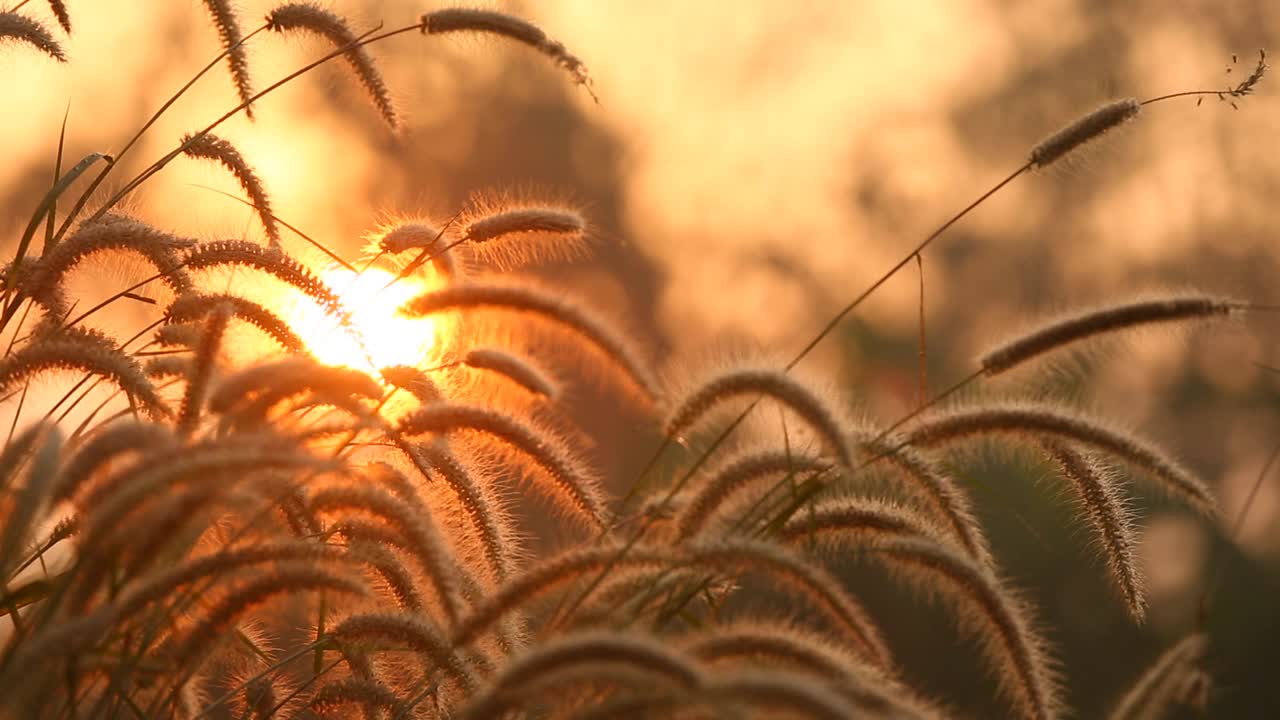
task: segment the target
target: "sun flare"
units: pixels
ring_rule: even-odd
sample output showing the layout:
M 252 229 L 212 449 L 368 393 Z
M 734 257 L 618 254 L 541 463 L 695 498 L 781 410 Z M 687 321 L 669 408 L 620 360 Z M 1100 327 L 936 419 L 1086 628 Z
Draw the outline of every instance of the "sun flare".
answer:
M 436 343 L 437 320 L 430 318 L 411 318 L 399 314 L 398 309 L 412 298 L 429 290 L 427 283 L 417 276 L 408 276 L 395 281 L 396 276 L 386 270 L 369 268 L 358 274 L 342 267 L 332 267 L 320 273 L 320 277 L 341 299 L 351 318 L 351 326 L 343 327 L 339 320 L 312 304 L 299 304 L 295 310 L 292 324 L 316 358 L 326 364 L 350 367 L 376 376 L 379 369 L 396 365 L 418 366 L 426 360 Z

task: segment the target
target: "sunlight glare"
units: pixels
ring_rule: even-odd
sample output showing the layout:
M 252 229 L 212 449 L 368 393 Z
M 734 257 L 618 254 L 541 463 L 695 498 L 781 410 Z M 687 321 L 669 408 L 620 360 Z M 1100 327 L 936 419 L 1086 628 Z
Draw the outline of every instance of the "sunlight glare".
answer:
M 409 300 L 429 289 L 420 277 L 409 276 L 389 285 L 396 276 L 382 269 L 370 268 L 358 275 L 342 267 L 332 267 L 320 273 L 321 278 L 342 300 L 352 319 L 351 328 L 342 328 L 338 320 L 312 304 L 299 304 L 295 310 L 292 325 L 318 360 L 326 364 L 349 367 L 377 376 L 378 369 L 396 365 L 420 366 L 436 343 L 437 320 L 430 318 L 410 318 L 398 314 L 398 309 Z

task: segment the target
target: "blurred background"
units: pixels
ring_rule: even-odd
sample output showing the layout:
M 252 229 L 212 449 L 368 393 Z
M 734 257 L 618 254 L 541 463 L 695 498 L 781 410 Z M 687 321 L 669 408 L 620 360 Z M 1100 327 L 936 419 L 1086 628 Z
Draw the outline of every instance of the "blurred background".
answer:
M 543 58 L 509 42 L 404 35 L 372 48 L 406 122 L 390 132 L 343 64 L 332 63 L 256 103 L 256 122 L 237 116 L 221 128 L 260 172 L 280 217 L 350 258 L 376 226 L 395 217 L 449 218 L 477 197 L 569 201 L 581 207 L 594 228 L 591 259 L 536 271 L 588 297 L 640 337 L 660 369 L 672 373 L 718 349 L 754 348 L 789 359 L 845 304 L 947 218 L 1023 163 L 1031 146 L 1066 122 L 1111 98 L 1227 88 L 1252 72 L 1260 47 L 1280 51 L 1280 6 L 1273 2 L 1042 0 L 743 2 L 550 0 L 495 5 L 533 20 L 586 62 L 600 103 Z M 1143 334 L 1052 370 L 982 387 L 983 394 L 1064 396 L 1157 438 L 1216 487 L 1223 511 L 1219 527 L 1138 489 L 1153 612 L 1145 627 L 1127 621 L 1090 550 L 1087 529 L 1070 519 L 1063 492 L 1040 465 L 1002 455 L 979 455 L 961 467 L 1010 577 L 1039 606 L 1048 637 L 1057 645 L 1077 717 L 1096 717 L 1159 651 L 1196 626 L 1200 593 L 1210 585 L 1214 717 L 1275 717 L 1280 708 L 1272 682 L 1280 655 L 1280 471 L 1264 482 L 1236 546 L 1224 540 L 1280 433 L 1280 337 L 1272 314 L 1259 313 L 1232 324 Z M 1142 291 L 1194 288 L 1277 305 L 1280 97 L 1271 76 L 1237 110 L 1213 97 L 1155 103 L 1139 119 L 1058 165 L 1016 180 L 934 244 L 923 258 L 928 380 L 935 392 L 970 372 L 984 347 L 1053 310 L 1128 298 Z M 74 28 L 66 66 L 29 51 L 1 47 L 0 236 L 11 251 L 49 182 L 64 112 L 69 162 L 95 150 L 115 153 L 152 112 L 219 51 L 217 35 L 196 1 L 71 0 Z M 918 402 L 920 274 L 912 263 L 879 291 L 804 363 L 831 378 L 861 412 L 888 423 Z M 866 589 L 869 604 L 888 614 L 890 638 L 913 678 L 969 713 L 989 713 L 989 685 L 972 666 L 944 616 L 875 585 Z M 240 194 L 233 181 L 211 164 L 179 160 L 130 197 L 127 207 L 157 225 L 200 238 L 257 236 L 253 211 L 207 188 Z M 584 388 L 578 413 L 595 431 L 595 458 L 618 483 L 652 451 L 653 428 L 608 400 L 608 390 Z M 122 165 L 134 172 L 237 103 L 229 78 L 217 67 L 155 125 Z M 262 33 L 248 45 L 258 88 L 328 50 L 323 41 Z M 420 2 L 336 0 L 330 4 L 360 30 L 409 24 L 431 7 Z M 239 2 L 245 31 L 257 26 L 272 2 Z M 112 288 L 138 271 L 107 267 Z

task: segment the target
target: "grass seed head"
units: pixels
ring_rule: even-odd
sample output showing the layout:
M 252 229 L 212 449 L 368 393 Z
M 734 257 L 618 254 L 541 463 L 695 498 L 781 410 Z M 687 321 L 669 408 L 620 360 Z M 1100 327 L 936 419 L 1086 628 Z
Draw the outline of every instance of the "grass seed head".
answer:
M 498 11 L 470 8 L 447 8 L 424 14 L 421 19 L 423 33 L 432 35 L 463 32 L 499 35 L 524 44 L 542 53 L 570 74 L 574 81 L 583 86 L 595 97 L 591 89 L 591 78 L 584 63 L 566 49 L 563 44 L 548 37 L 544 31 L 526 20 Z
M 311 2 L 290 2 L 275 8 L 267 15 L 267 26 L 269 30 L 282 33 L 294 30 L 310 32 L 328 40 L 337 48 L 351 46 L 344 55 L 389 127 L 396 128 L 399 122 L 389 91 L 372 58 L 364 47 L 353 45 L 359 40 L 344 18 Z
M 72 29 L 69 11 L 64 0 L 49 0 L 49 6 L 55 17 L 65 33 L 71 34 Z
M 1036 145 L 1031 151 L 1029 162 L 1034 167 L 1041 168 L 1050 165 L 1079 147 L 1099 137 L 1105 133 L 1137 117 L 1141 108 L 1139 101 L 1134 98 L 1126 98 L 1107 103 L 1059 130 Z
M 1051 351 L 1096 336 L 1149 325 L 1182 322 L 1221 317 L 1242 309 L 1243 305 L 1237 301 L 1216 296 L 1198 295 L 1175 295 L 1158 298 L 1142 299 L 1069 314 L 1050 321 L 1033 330 L 1006 341 L 984 353 L 979 361 L 986 374 L 996 375 Z
M 62 47 L 53 37 L 51 32 L 41 23 L 16 11 L 0 10 L 0 42 L 7 40 L 20 41 L 31 45 L 60 62 L 66 62 L 67 58 Z
M 271 247 L 278 249 L 280 244 L 280 232 L 272 212 L 269 198 L 262 182 L 256 173 L 232 143 L 211 133 L 204 133 L 196 135 L 185 135 L 182 140 L 183 152 L 190 157 L 207 159 L 219 162 L 234 175 L 258 212 L 260 220 L 266 233 Z
M 250 75 L 247 51 L 243 45 L 244 39 L 237 17 L 230 0 L 203 0 L 206 8 L 210 14 L 217 30 L 222 47 L 227 56 L 227 62 L 229 71 L 241 102 L 246 103 L 253 97 L 254 92 Z M 248 117 L 253 118 L 252 106 L 245 106 L 245 112 Z

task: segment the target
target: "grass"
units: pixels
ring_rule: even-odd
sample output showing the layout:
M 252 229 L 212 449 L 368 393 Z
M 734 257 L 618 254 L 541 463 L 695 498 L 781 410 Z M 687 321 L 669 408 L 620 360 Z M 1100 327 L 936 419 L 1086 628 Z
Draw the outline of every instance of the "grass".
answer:
M 0 364 L 0 395 L 21 406 L 31 383 L 54 371 L 82 379 L 38 421 L 16 427 L 0 456 L 1 692 L 5 717 L 550 717 L 679 716 L 950 717 L 954 702 L 921 683 L 844 570 L 862 562 L 938 604 L 975 643 L 1001 711 L 1017 718 L 1063 717 L 1072 667 L 1061 667 L 1035 608 L 1004 569 L 947 449 L 975 436 L 1029 448 L 1073 490 L 1115 591 L 1113 602 L 1140 623 L 1147 610 L 1127 489 L 1110 465 L 1129 466 L 1205 517 L 1218 512 L 1210 487 L 1158 443 L 1052 399 L 999 395 L 953 404 L 957 389 L 1095 337 L 1267 308 L 1219 298 L 1184 295 L 1115 303 L 1045 323 L 990 351 L 973 374 L 889 426 L 856 420 L 836 393 L 792 370 L 887 281 L 980 204 L 1031 169 L 1056 162 L 1157 102 L 1198 95 L 1238 100 L 1255 90 L 1266 62 L 1234 87 L 1105 104 L 1034 146 L 1023 165 L 939 227 L 846 306 L 789 362 L 737 359 L 684 389 L 660 380 L 642 346 L 597 308 L 512 270 L 532 257 L 577 257 L 590 226 L 575 207 L 478 203 L 441 225 L 413 219 L 378 230 L 366 258 L 342 262 L 345 281 L 284 251 L 266 186 L 219 125 L 326 62 L 345 59 L 389 126 L 400 122 L 370 48 L 400 34 L 490 33 L 530 46 L 590 89 L 585 63 L 527 21 L 492 11 L 449 9 L 360 36 L 344 18 L 308 2 L 281 5 L 263 28 L 318 32 L 334 50 L 258 92 L 252 91 L 250 40 L 228 2 L 205 3 L 224 50 L 205 70 L 226 62 L 241 102 L 105 198 L 95 192 L 170 102 L 113 158 L 93 152 L 62 174 L 32 214 L 4 272 L 2 329 L 13 339 Z M 132 191 L 180 156 L 217 161 L 235 177 L 258 213 L 264 240 L 198 241 L 152 225 L 121 210 Z M 561 411 L 565 365 L 606 377 L 607 400 L 639 409 L 662 440 L 651 461 L 627 478 L 603 478 L 589 460 L 589 436 Z M 1204 707 L 1211 683 L 1201 633 L 1189 632 L 1116 699 L 1114 718 L 1160 717 L 1175 706 Z M 88 257 L 141 256 L 156 274 L 81 314 L 71 279 Z M 0 38 L 63 60 L 61 44 L 25 3 L 0 13 Z M 152 322 L 128 341 L 78 324 L 91 313 L 115 314 L 138 297 L 152 302 Z M 380 348 L 426 332 L 434 347 L 410 364 L 379 364 Z M 526 540 L 541 518 L 524 496 L 540 496 L 561 532 L 551 548 Z M 760 410 L 778 411 L 782 429 L 743 436 Z M 373 295 L 355 296 L 355 268 L 387 277 Z M 351 348 L 341 363 L 321 362 L 319 350 L 339 338 Z M 85 385 L 112 389 L 97 411 L 86 407 Z M 237 350 L 251 335 L 266 349 L 249 362 Z M 298 306 L 331 322 L 318 331 L 299 320 Z M 553 337 L 552 352 L 529 355 L 533 335 Z M 687 446 L 689 462 L 670 472 L 669 450 Z M 379 305 L 393 287 L 414 289 L 403 301 Z M 64 6 L 51 4 L 65 32 L 71 25 Z M 752 602 L 761 590 L 786 601 Z

